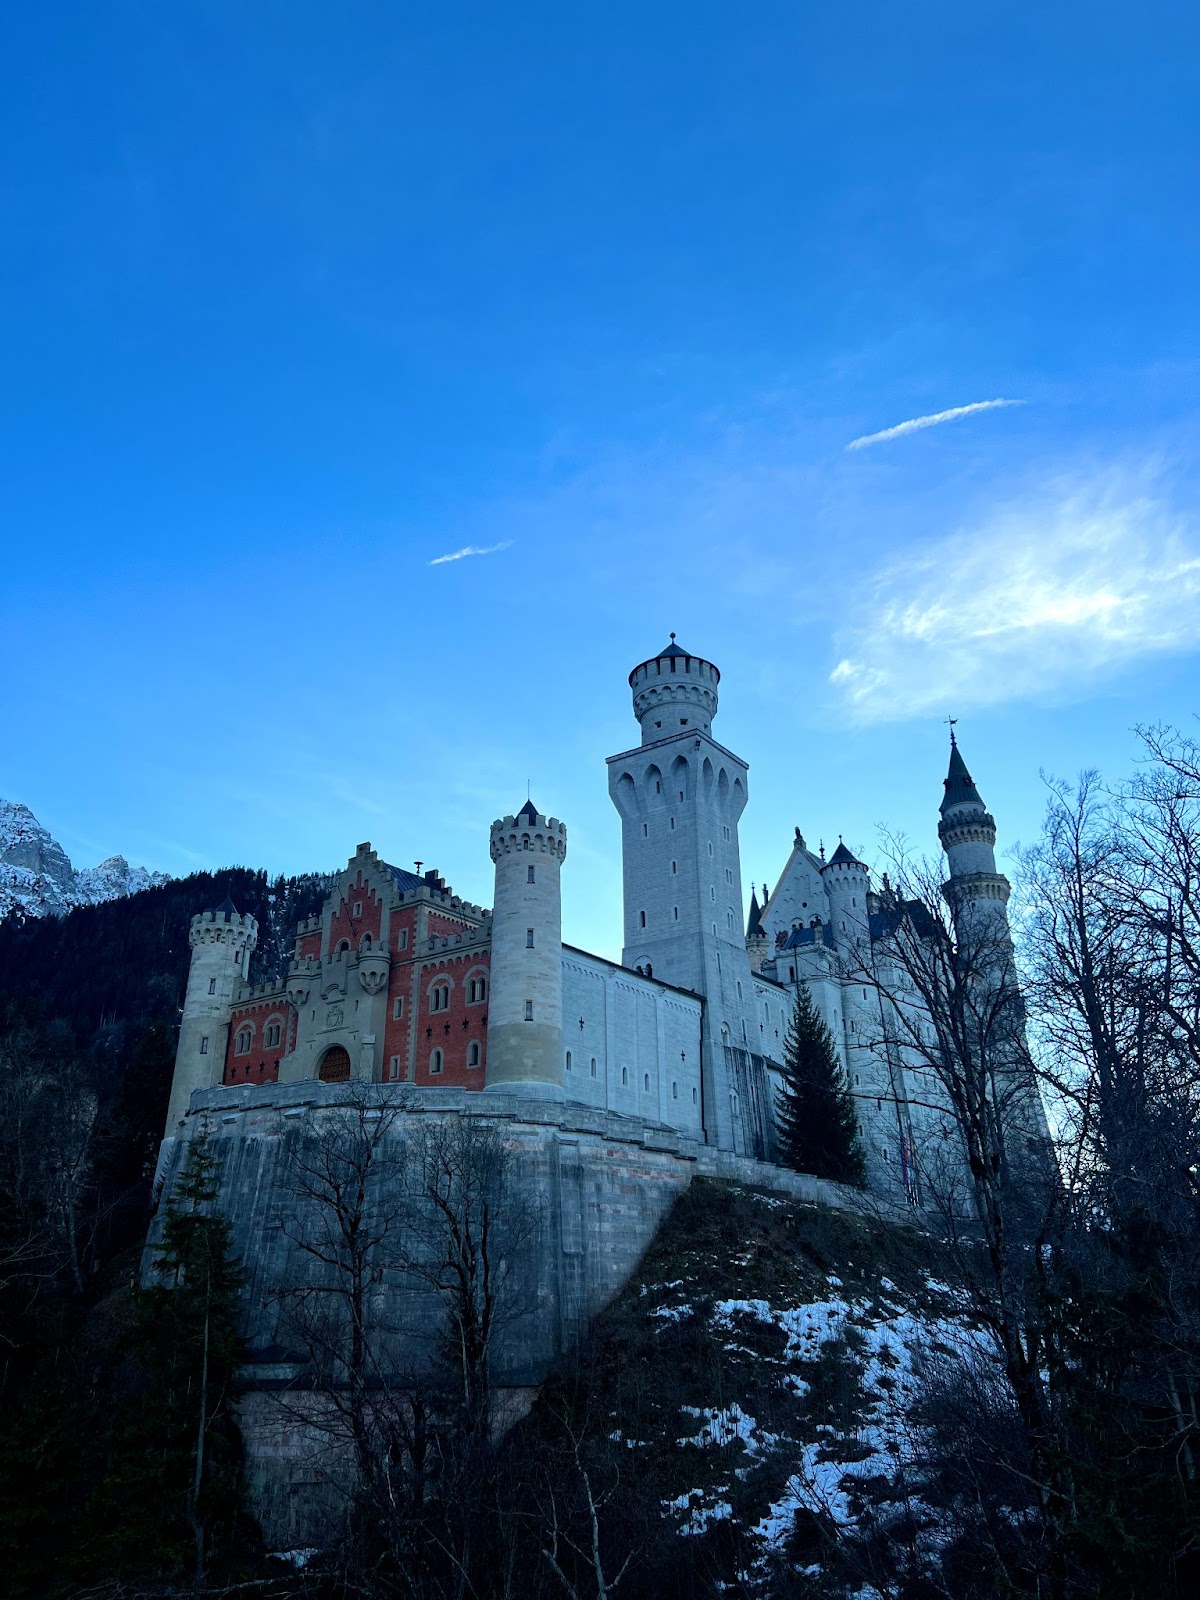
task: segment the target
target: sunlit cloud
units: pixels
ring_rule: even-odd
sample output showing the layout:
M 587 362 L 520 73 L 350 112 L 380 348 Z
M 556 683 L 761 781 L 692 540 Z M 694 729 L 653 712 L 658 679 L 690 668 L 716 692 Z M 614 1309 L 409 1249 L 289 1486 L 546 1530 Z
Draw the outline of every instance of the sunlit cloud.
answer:
M 430 560 L 428 564 L 434 566 L 458 561 L 470 557 L 485 556 L 503 551 L 511 547 L 513 540 L 506 540 L 493 545 L 484 547 L 468 545 L 456 551 L 444 554 Z
M 888 441 L 941 424 L 986 411 L 1023 405 L 1025 401 L 997 398 L 969 404 L 909 419 L 886 429 L 853 439 L 844 447 L 846 451 L 853 451 L 871 445 Z
M 988 518 L 879 571 L 864 587 L 858 611 L 838 643 L 843 652 L 829 681 L 853 717 L 862 722 L 898 720 L 940 711 L 1038 698 L 1076 698 L 1097 680 L 1143 657 L 1196 650 L 1200 635 L 1200 538 L 1147 471 L 1110 470 L 1106 475 L 1053 481 Z

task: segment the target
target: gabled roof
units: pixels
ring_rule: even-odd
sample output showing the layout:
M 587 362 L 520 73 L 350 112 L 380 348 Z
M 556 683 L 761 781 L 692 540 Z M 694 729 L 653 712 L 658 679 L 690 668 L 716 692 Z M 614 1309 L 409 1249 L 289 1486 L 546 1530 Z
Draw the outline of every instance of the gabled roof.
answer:
M 952 739 L 948 773 L 944 783 L 945 794 L 939 810 L 944 814 L 951 806 L 972 801 L 982 806 L 982 799 L 967 768 L 956 742 Z
M 398 890 L 404 892 L 419 888 L 426 883 L 426 878 L 382 861 L 378 865 L 390 875 Z

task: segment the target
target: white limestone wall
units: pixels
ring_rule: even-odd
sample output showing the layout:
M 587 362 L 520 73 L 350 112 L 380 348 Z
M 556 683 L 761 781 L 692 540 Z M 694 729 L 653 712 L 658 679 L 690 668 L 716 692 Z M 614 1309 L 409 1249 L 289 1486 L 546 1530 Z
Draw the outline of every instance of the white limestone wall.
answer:
M 182 1016 L 166 1126 L 168 1136 L 174 1133 L 187 1111 L 193 1091 L 222 1082 L 233 993 L 247 978 L 249 958 L 257 942 L 257 921 L 251 916 L 207 911 L 192 918 L 189 937 L 192 952 Z
M 492 824 L 490 846 L 495 869 L 486 1079 L 488 1088 L 521 1084 L 557 1094 L 562 1092 L 561 864 L 566 855 L 566 828 L 556 819 L 524 812 L 515 817 L 508 816 Z
M 694 1138 L 703 1138 L 701 1078 L 702 1005 L 698 997 L 679 993 L 581 951 L 565 948 L 562 955 L 563 1031 L 563 1081 L 566 1098 L 596 1109 L 655 1119 Z

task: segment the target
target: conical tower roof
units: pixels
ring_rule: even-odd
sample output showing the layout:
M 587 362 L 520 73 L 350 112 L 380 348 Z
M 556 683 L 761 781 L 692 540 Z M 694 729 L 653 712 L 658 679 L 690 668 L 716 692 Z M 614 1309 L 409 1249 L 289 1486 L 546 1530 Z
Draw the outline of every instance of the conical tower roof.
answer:
M 751 898 L 746 933 L 747 940 L 761 936 L 761 912 L 755 889 L 752 887 Z
M 972 802 L 982 806 L 983 802 L 952 734 L 948 774 L 944 782 L 945 793 L 940 809 L 943 816 L 952 806 Z

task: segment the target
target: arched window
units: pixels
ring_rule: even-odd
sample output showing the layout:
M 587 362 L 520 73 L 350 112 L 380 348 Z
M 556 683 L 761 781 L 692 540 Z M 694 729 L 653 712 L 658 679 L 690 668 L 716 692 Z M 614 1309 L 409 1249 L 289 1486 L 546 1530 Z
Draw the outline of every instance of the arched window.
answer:
M 235 1053 L 241 1055 L 250 1052 L 253 1035 L 253 1029 L 249 1024 L 239 1029 L 236 1038 Z
M 594 1079 L 597 1077 L 597 1059 L 593 1056 L 590 1061 L 590 1077 Z
M 647 1072 L 644 1076 L 644 1092 L 649 1092 L 650 1088 L 650 1078 Z
M 434 984 L 430 992 L 430 1011 L 435 1012 L 441 1012 L 449 1009 L 450 1001 L 450 986 L 447 981 L 443 980 Z
M 476 1040 L 472 1040 L 468 1046 L 466 1063 L 468 1068 L 479 1067 L 481 1064 L 482 1055 L 480 1042 Z
M 623 1087 L 628 1085 L 628 1071 L 627 1067 L 622 1067 L 621 1072 L 621 1083 Z
M 371 950 L 373 946 L 372 936 L 368 933 L 364 933 L 361 939 L 359 948 L 360 953 Z
M 271 1020 L 265 1025 L 263 1039 L 264 1047 L 271 1048 L 280 1046 L 282 1032 L 282 1023 L 277 1020 Z
M 678 1082 L 673 1080 L 672 1083 L 672 1099 L 678 1099 Z
M 645 909 L 639 911 L 639 922 L 640 928 L 645 929 L 647 925 L 647 919 Z
M 572 1052 L 568 1049 L 565 1053 L 565 1070 L 569 1073 L 572 1069 Z
M 429 1072 L 431 1076 L 442 1074 L 444 1063 L 444 1054 L 441 1048 L 435 1048 L 431 1053 L 429 1067 Z
M 468 978 L 466 986 L 468 1004 L 478 1004 L 486 1001 L 487 985 L 485 974 L 477 973 Z
M 348 940 L 342 939 L 335 948 L 335 956 L 340 957 L 350 952 L 350 944 Z
M 697 1104 L 698 1096 L 698 1092 L 695 1086 L 692 1089 L 692 1101 L 693 1105 Z

